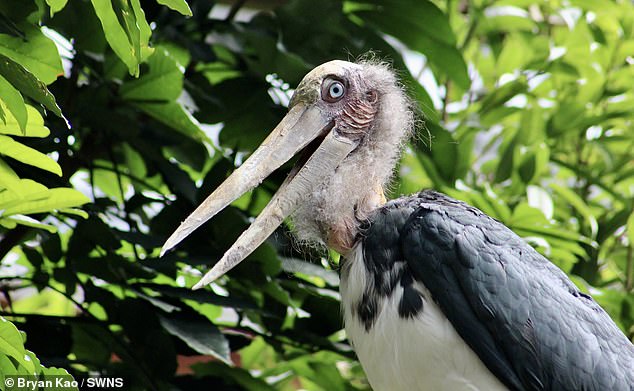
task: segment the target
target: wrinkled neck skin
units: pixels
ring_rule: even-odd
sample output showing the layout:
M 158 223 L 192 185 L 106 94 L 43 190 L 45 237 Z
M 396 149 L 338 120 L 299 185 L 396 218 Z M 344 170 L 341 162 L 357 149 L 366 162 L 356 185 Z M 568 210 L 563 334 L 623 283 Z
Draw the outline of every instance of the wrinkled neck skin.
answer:
M 300 241 L 327 246 L 346 256 L 354 246 L 360 226 L 370 216 L 371 212 L 385 203 L 384 189 L 389 183 L 400 154 L 403 144 L 410 135 L 413 121 L 409 100 L 393 78 L 383 74 L 387 69 L 380 65 L 374 65 L 367 71 L 377 73 L 368 77 L 379 76 L 385 85 L 377 84 L 378 99 L 371 124 L 367 128 L 360 144 L 340 165 L 333 174 L 325 182 L 309 195 L 292 217 L 295 234 Z
M 321 186 L 311 194 L 295 213 L 293 217 L 295 233 L 300 241 L 325 245 L 345 256 L 354 245 L 359 226 L 367 219 L 373 210 L 381 206 L 386 201 L 383 192 L 383 185 L 389 181 L 391 172 L 382 172 L 374 169 L 372 165 L 364 166 L 367 159 L 367 151 L 349 156 L 330 178 Z M 367 175 L 361 172 L 361 167 L 364 167 L 363 172 L 368 171 Z

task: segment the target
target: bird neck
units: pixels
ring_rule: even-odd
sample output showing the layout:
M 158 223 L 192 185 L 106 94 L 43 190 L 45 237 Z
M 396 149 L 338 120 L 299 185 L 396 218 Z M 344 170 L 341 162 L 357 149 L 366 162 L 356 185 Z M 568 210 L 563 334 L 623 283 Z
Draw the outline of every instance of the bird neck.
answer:
M 372 211 L 386 203 L 386 198 L 382 186 L 377 183 L 371 191 L 357 202 L 352 211 L 353 216 L 342 216 L 342 218 L 331 226 L 326 228 L 325 237 L 327 246 L 333 249 L 343 256 L 348 255 L 355 245 L 360 223 L 368 219 Z
M 389 182 L 393 169 L 393 164 L 376 164 L 375 152 L 370 146 L 361 148 L 353 154 L 349 156 L 321 186 L 310 194 L 294 214 L 292 219 L 294 231 L 299 241 L 328 246 L 344 256 L 350 252 L 358 239 L 359 227 L 368 220 L 374 210 L 385 203 L 384 187 Z M 397 161 L 395 157 L 390 159 L 390 163 Z M 398 155 L 398 151 L 395 147 L 394 155 Z

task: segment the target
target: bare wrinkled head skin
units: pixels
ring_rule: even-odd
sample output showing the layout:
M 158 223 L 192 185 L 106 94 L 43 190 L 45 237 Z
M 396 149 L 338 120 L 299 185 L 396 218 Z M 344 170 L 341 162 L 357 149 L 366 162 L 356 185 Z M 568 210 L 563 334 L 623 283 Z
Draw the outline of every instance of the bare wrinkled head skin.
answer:
M 413 116 L 410 103 L 394 74 L 387 65 L 370 61 L 358 62 L 332 61 L 317 67 L 306 75 L 296 90 L 289 106 L 289 112 L 251 156 L 224 181 L 178 228 L 167 240 L 160 254 L 171 249 L 201 225 L 243 194 L 257 186 L 265 178 L 295 155 L 301 152 L 299 161 L 269 203 L 250 226 L 194 288 L 199 288 L 211 282 L 238 264 L 260 245 L 287 217 L 292 216 L 295 231 L 300 241 L 330 246 L 344 255 L 353 247 L 359 226 L 368 216 L 370 212 L 385 201 L 383 190 L 389 181 L 404 140 L 408 137 L 413 126 Z
M 298 240 L 327 245 L 344 254 L 352 248 L 359 224 L 368 216 L 369 212 L 384 202 L 383 190 L 390 180 L 404 142 L 411 136 L 414 120 L 411 103 L 393 72 L 387 64 L 371 61 L 356 63 L 335 60 L 319 66 L 307 74 L 296 90 L 290 105 L 300 102 L 318 105 L 334 120 L 336 130 L 349 137 L 360 140 L 358 147 L 349 154 L 326 181 L 309 195 L 291 217 Z M 328 102 L 323 96 L 331 80 L 342 81 L 345 87 L 344 96 L 336 102 Z

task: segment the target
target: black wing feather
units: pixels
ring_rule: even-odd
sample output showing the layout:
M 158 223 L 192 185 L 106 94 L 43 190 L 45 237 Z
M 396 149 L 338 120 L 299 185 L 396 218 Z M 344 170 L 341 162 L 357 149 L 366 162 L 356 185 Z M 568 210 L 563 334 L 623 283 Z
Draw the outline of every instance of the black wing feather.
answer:
M 590 297 L 580 292 L 565 274 L 505 226 L 476 209 L 439 193 L 426 191 L 417 195 L 388 203 L 381 213 L 391 210 L 397 214 L 414 210 L 400 230 L 402 255 L 415 279 L 423 283 L 458 332 L 491 371 L 509 388 L 520 390 L 634 390 L 634 347 L 599 305 Z

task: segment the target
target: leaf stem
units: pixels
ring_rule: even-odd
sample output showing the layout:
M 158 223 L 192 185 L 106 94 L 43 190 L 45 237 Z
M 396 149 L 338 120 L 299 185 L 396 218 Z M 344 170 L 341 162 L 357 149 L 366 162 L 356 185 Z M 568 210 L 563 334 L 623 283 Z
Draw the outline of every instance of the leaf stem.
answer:
M 246 0 L 238 0 L 232 5 L 228 14 L 226 18 L 225 19 L 226 23 L 232 21 L 242 7 L 246 2 Z
M 629 243 L 627 248 L 626 269 L 626 275 L 625 288 L 626 292 L 632 292 L 634 285 L 634 253 L 633 249 L 634 243 Z

